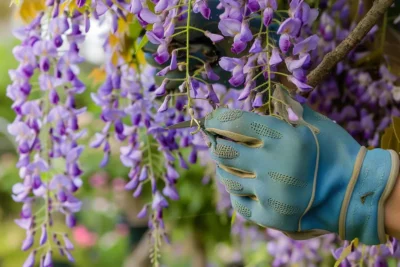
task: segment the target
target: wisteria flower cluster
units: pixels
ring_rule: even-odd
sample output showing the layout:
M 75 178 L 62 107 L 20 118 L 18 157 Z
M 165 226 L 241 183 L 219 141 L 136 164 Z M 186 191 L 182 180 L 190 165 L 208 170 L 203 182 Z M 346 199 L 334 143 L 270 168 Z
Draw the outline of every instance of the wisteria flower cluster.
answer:
M 130 171 L 125 189 L 132 191 L 133 197 L 139 197 L 148 187 L 153 199 L 139 212 L 138 217 L 148 217 L 154 245 L 151 254 L 152 262 L 158 267 L 161 238 L 168 242 L 163 213 L 169 205 L 168 200 L 178 200 L 179 169 L 198 162 L 205 165 L 210 161 L 204 152 L 207 148 L 200 130 L 199 118 L 221 105 L 273 115 L 273 89 L 277 84 L 296 94 L 298 102 L 308 102 L 342 125 L 359 141 L 368 140 L 369 146 L 377 146 L 380 132 L 389 124 L 391 115 L 400 115 L 396 105 L 400 99 L 399 77 L 391 72 L 389 63 L 381 59 L 378 68 L 370 69 L 362 64 L 369 55 L 368 44 L 378 42 L 375 33 L 382 29 L 376 26 L 347 58 L 338 64 L 333 73 L 314 90 L 307 80 L 307 76 L 326 54 L 336 48 L 356 25 L 350 16 L 350 1 L 319 1 L 313 5 L 301 0 L 282 1 L 270 0 L 90 0 L 46 0 L 44 8 L 31 23 L 15 31 L 15 36 L 22 41 L 14 50 L 15 58 L 20 62 L 18 68 L 9 72 L 13 82 L 7 89 L 7 94 L 12 100 L 16 118 L 8 130 L 17 139 L 21 182 L 13 187 L 13 200 L 22 203 L 21 217 L 15 222 L 27 232 L 21 250 L 31 250 L 24 267 L 34 266 L 37 257 L 41 266 L 52 266 L 52 253 L 57 250 L 71 260 L 73 246 L 66 233 L 53 232 L 56 213 L 64 214 L 66 226 L 73 227 L 76 220 L 74 214 L 80 210 L 81 202 L 73 195 L 82 186 L 82 170 L 78 160 L 84 148 L 78 141 L 86 133 L 78 125 L 78 116 L 87 110 L 76 106 L 75 96 L 85 91 L 85 86 L 81 81 L 79 64 L 85 61 L 80 54 L 80 48 L 93 21 L 110 24 L 109 31 L 104 38 L 105 61 L 99 70 L 106 75 L 96 92 L 91 92 L 91 99 L 101 110 L 102 129 L 93 136 L 90 147 L 102 150 L 104 156 L 100 168 L 108 164 L 114 144 L 118 144 L 120 163 Z M 339 240 L 331 235 L 308 241 L 294 241 L 280 233 L 268 230 L 263 235 L 268 241 L 266 251 L 274 257 L 273 266 L 285 266 L 292 263 L 300 263 L 315 267 L 321 260 L 321 253 L 333 251 L 333 256 L 339 259 L 344 248 L 338 248 Z M 360 262 L 379 262 L 398 252 L 396 240 L 392 239 L 387 246 L 362 248 L 371 252 L 367 258 L 355 247 L 342 264 L 346 266 Z M 198 130 L 166 130 L 164 127 L 189 119 Z M 217 209 L 232 211 L 226 196 L 222 193 Z M 239 236 L 245 228 L 244 221 L 239 219 L 231 230 Z M 39 247 L 32 248 L 36 237 L 40 232 Z M 288 107 L 290 119 L 296 121 L 296 114 Z M 364 11 L 361 0 L 357 12 L 362 15 Z
M 16 119 L 8 128 L 9 132 L 14 135 L 18 143 L 19 159 L 17 164 L 21 181 L 13 186 L 13 200 L 23 203 L 20 219 L 15 220 L 17 224 L 27 232 L 21 248 L 24 252 L 31 249 L 36 239 L 40 245 L 31 251 L 23 266 L 34 266 L 35 258 L 40 258 L 40 266 L 52 266 L 52 255 L 56 250 L 73 262 L 71 251 L 74 247 L 67 235 L 53 230 L 53 223 L 58 213 L 63 214 L 67 227 L 74 227 L 76 220 L 74 214 L 80 210 L 82 202 L 73 195 L 82 186 L 82 171 L 78 161 L 83 149 L 77 142 L 86 133 L 78 127 L 78 116 L 84 112 L 86 108 L 77 108 L 75 101 L 76 95 L 84 92 L 85 86 L 79 79 L 79 65 L 84 59 L 80 57 L 78 45 L 84 33 L 82 26 L 85 16 L 79 13 L 68 14 L 59 11 L 58 1 L 47 1 L 48 13 L 41 12 L 30 24 L 15 31 L 15 36 L 21 40 L 21 44 L 14 48 L 13 53 L 19 64 L 18 68 L 9 72 L 13 82 L 7 89 L 7 96 L 14 101 L 12 107 L 16 114 Z
M 360 142 L 373 147 L 378 146 L 380 133 L 389 125 L 392 116 L 400 116 L 397 106 L 400 100 L 399 76 L 392 73 L 388 61 L 384 60 L 372 67 L 364 64 L 366 59 L 371 56 L 371 52 L 365 51 L 365 46 L 375 42 L 379 42 L 379 46 L 383 46 L 382 40 L 377 38 L 378 27 L 376 25 L 364 39 L 358 47 L 352 51 L 344 61 L 340 62 L 329 77 L 310 94 L 310 103 L 315 104 L 319 110 L 342 125 Z M 327 53 L 333 50 L 348 34 L 356 25 L 350 18 L 350 5 L 344 1 L 337 1 L 332 8 L 322 14 L 318 31 L 322 37 L 318 50 L 319 61 Z M 363 12 L 362 0 L 358 8 L 359 13 Z M 320 101 L 323 98 L 327 100 Z

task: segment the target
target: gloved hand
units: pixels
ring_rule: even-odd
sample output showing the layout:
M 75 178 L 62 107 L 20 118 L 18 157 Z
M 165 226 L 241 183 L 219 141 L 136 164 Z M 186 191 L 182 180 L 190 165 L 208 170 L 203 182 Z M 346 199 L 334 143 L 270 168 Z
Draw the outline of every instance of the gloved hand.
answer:
M 211 139 L 210 152 L 217 165 L 217 176 L 230 194 L 233 207 L 242 216 L 262 226 L 280 230 L 294 239 L 306 239 L 328 233 L 337 233 L 344 240 L 358 239 L 365 244 L 371 245 L 386 242 L 384 223 L 384 205 L 395 184 L 399 169 L 399 159 L 396 152 L 379 149 L 368 150 L 360 145 L 341 127 L 321 114 L 315 112 L 305 105 L 303 117 L 310 126 L 301 125 L 296 127 L 274 117 L 260 115 L 243 111 L 220 108 L 209 114 L 205 122 L 205 129 Z

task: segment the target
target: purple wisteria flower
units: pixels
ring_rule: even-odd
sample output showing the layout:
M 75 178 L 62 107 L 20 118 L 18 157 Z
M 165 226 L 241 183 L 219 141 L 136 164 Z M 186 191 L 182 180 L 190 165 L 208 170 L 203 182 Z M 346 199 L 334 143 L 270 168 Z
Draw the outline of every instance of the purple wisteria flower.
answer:
M 311 103 L 315 103 L 317 99 L 322 97 L 328 100 L 321 102 L 318 106 L 321 111 L 342 125 L 361 143 L 372 146 L 378 146 L 379 140 L 379 134 L 389 123 L 388 118 L 397 111 L 396 104 L 399 100 L 397 96 L 397 85 L 399 77 L 390 72 L 386 64 L 384 63 L 380 65 L 373 77 L 367 69 L 353 67 L 355 61 L 362 59 L 366 54 L 357 47 L 343 62 L 339 63 L 336 69 L 333 73 L 344 76 L 344 84 L 340 84 L 334 77 L 330 77 L 319 86 L 310 96 Z M 339 5 L 338 3 L 331 11 L 324 12 L 321 16 L 319 31 L 320 35 L 323 37 L 318 44 L 319 57 L 318 61 L 322 59 L 323 55 L 334 49 L 343 38 L 333 39 L 333 33 L 335 32 L 340 36 L 346 36 L 351 29 L 355 26 L 347 22 L 350 15 L 343 14 L 342 10 L 349 8 L 348 3 L 343 2 Z M 341 23 L 334 23 L 334 15 L 341 14 Z M 338 99 L 347 105 L 343 106 L 334 106 L 333 104 Z M 371 39 L 365 38 L 359 47 Z M 339 92 L 341 86 L 345 86 L 346 90 Z M 305 49 L 298 47 L 301 50 Z
M 220 17 L 219 28 L 222 34 L 233 39 L 232 52 L 241 53 L 247 46 L 247 42 L 254 40 L 247 54 L 240 58 L 221 57 L 219 64 L 221 68 L 232 73 L 232 78 L 228 81 L 232 86 L 237 87 L 243 86 L 244 88 L 238 99 L 242 101 L 248 99 L 252 102 L 254 108 L 258 108 L 268 101 L 268 97 L 263 97 L 262 92 L 274 89 L 271 84 L 282 83 L 284 78 L 292 83 L 299 92 L 309 91 L 312 87 L 307 84 L 307 73 L 313 63 L 311 59 L 311 54 L 317 47 L 319 40 L 317 35 L 309 36 L 311 26 L 318 14 L 317 9 L 311 9 L 309 5 L 301 1 L 290 1 L 290 7 L 289 16 L 277 25 L 273 18 L 278 6 L 276 1 L 250 1 L 248 8 L 244 5 L 230 1 L 220 3 L 220 7 L 224 9 L 224 13 Z M 247 19 L 260 12 L 264 15 L 261 29 L 253 29 L 248 26 Z M 278 28 L 277 32 L 278 38 L 272 36 L 268 29 L 274 23 Z M 288 73 L 278 73 L 277 70 L 284 60 Z M 259 38 L 260 33 L 270 36 L 268 38 Z M 261 74 L 267 82 L 263 82 L 258 78 Z
M 178 163 L 181 168 L 188 168 L 187 161 L 195 164 L 198 151 L 204 148 L 204 144 L 198 145 L 194 142 L 197 137 L 191 136 L 188 130 L 175 131 L 168 131 L 163 127 L 191 118 L 183 114 L 183 108 L 187 103 L 185 97 L 173 97 L 169 95 L 168 86 L 170 81 L 166 77 L 157 87 L 154 82 L 155 68 L 148 66 L 124 64 L 125 60 L 122 54 L 114 53 L 121 50 L 120 43 L 115 46 L 106 38 L 104 47 L 106 54 L 105 70 L 107 77 L 96 93 L 92 93 L 92 100 L 102 109 L 101 118 L 104 122 L 102 131 L 96 134 L 91 143 L 92 147 L 103 149 L 104 157 L 100 165 L 105 166 L 109 159 L 111 151 L 110 146 L 110 138 L 114 138 L 119 142 L 124 142 L 120 149 L 120 162 L 130 170 L 128 176 L 129 180 L 124 189 L 132 191 L 133 197 L 139 197 L 144 189 L 144 184 L 150 182 L 154 201 L 145 205 L 137 217 L 148 217 L 150 226 L 154 234 L 161 235 L 167 240 L 163 218 L 163 210 L 168 207 L 167 199 L 176 200 L 180 198 L 176 186 L 180 176 L 177 171 Z M 171 40 L 170 36 L 174 31 L 174 26 L 179 9 L 171 1 L 159 1 L 155 8 L 154 13 L 147 9 L 143 2 L 133 1 L 128 12 L 134 12 L 142 25 L 152 24 L 151 30 L 147 31 L 146 35 L 151 43 L 159 46 L 154 56 L 156 62 L 169 65 L 155 75 L 160 76 L 166 76 L 170 71 L 177 70 L 181 63 L 176 50 L 169 51 L 168 47 Z M 197 97 L 203 97 L 215 103 L 219 102 L 217 95 L 212 89 L 196 78 L 189 77 L 183 85 Z M 218 80 L 219 76 L 215 73 L 210 65 L 205 62 L 202 74 L 210 80 Z M 208 16 L 206 2 L 196 1 L 197 9 L 204 17 Z M 191 152 L 188 158 L 184 159 L 178 149 L 183 147 L 191 147 Z M 222 36 L 210 33 L 206 36 L 215 42 L 222 40 Z M 113 32 L 114 37 L 122 37 L 124 33 Z M 167 10 L 166 17 L 159 14 Z M 158 102 L 159 98 L 164 97 L 162 102 Z M 168 29 L 172 29 L 172 33 L 167 33 Z M 154 240 L 159 239 L 154 235 Z M 157 181 L 163 181 L 162 185 Z
M 82 185 L 81 177 L 82 173 L 78 160 L 84 148 L 77 143 L 85 132 L 79 129 L 78 116 L 86 110 L 77 108 L 75 101 L 76 94 L 81 94 L 85 89 L 85 85 L 78 79 L 79 65 L 82 61 L 76 41 L 84 38 L 79 29 L 85 17 L 81 14 L 75 13 L 71 17 L 66 13 L 53 12 L 48 30 L 42 28 L 42 21 L 43 13 L 39 14 L 31 23 L 24 27 L 15 31 L 16 36 L 21 40 L 21 44 L 13 50 L 14 56 L 19 62 L 18 69 L 9 71 L 13 82 L 7 89 L 7 94 L 14 102 L 12 106 L 17 114 L 16 119 L 8 127 L 9 133 L 14 136 L 18 144 L 19 160 L 17 164 L 22 181 L 14 185 L 12 192 L 14 201 L 22 203 L 21 217 L 14 221 L 27 232 L 21 248 L 25 251 L 31 249 L 35 243 L 35 237 L 38 237 L 39 249 L 33 249 L 26 260 L 23 266 L 34 266 L 37 253 L 41 261 L 40 266 L 51 266 L 53 255 L 48 242 L 56 242 L 61 254 L 62 250 L 71 248 L 71 241 L 57 242 L 57 233 L 52 230 L 54 222 L 53 217 L 58 212 L 64 214 L 67 226 L 74 227 L 76 220 L 74 214 L 80 210 L 81 202 L 73 195 Z M 31 95 L 32 89 L 39 89 L 41 96 L 34 99 Z M 58 5 L 59 1 L 46 1 L 49 12 L 54 5 Z M 62 170 L 54 169 L 55 160 L 63 162 Z M 67 48 L 67 52 L 63 52 L 59 49 L 62 45 Z M 44 205 L 41 209 L 40 202 Z M 40 230 L 40 235 L 35 234 Z M 46 30 L 47 34 L 41 34 Z
M 268 253 L 274 257 L 272 264 L 273 267 L 288 266 L 294 264 L 308 266 L 319 266 L 323 258 L 323 254 L 332 250 L 336 247 L 334 243 L 336 236 L 332 234 L 308 240 L 300 241 L 294 240 L 279 231 L 268 229 L 266 234 L 272 239 L 267 242 L 267 247 Z

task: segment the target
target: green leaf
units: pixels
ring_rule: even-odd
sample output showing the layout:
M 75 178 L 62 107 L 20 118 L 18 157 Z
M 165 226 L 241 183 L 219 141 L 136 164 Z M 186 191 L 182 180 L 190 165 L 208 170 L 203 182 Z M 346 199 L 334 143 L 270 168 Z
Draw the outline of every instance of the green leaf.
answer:
M 132 23 L 129 24 L 129 37 L 131 37 L 133 39 L 137 39 L 139 37 L 142 30 L 142 28 L 138 20 L 136 19 L 134 19 Z
M 154 1 L 148 0 L 146 2 L 149 10 L 154 13 L 155 11 L 155 4 L 152 2 Z
M 397 151 L 399 142 L 398 141 L 394 132 L 392 128 L 392 133 L 389 140 L 388 147 L 387 149 L 392 149 L 396 151 Z
M 399 142 L 400 144 L 400 118 L 398 117 L 392 117 L 392 123 L 395 136 L 397 140 L 397 142 Z
M 388 262 L 388 267 L 396 267 L 397 265 L 397 260 L 394 258 L 389 258 L 387 264 Z
M 231 227 L 233 225 L 236 219 L 236 213 L 234 210 L 232 215 L 231 222 Z
M 380 146 L 383 149 L 389 149 L 390 147 L 390 141 L 394 133 L 393 129 L 390 124 L 384 131 L 384 134 L 383 134 L 381 139 Z
M 20 5 L 21 4 L 21 0 L 11 0 L 10 5 L 11 7 L 14 3 L 16 5 Z
M 143 37 L 138 45 L 138 46 L 135 50 L 135 55 L 136 53 L 136 52 L 140 50 L 148 43 L 148 39 L 146 35 L 143 36 L 145 37 Z
M 385 129 L 381 139 L 380 146 L 383 149 L 391 149 L 397 151 L 395 152 L 400 152 L 400 118 L 398 117 L 392 117 L 392 123 Z
M 335 263 L 334 267 L 338 267 L 343 260 L 352 252 L 352 248 L 357 247 L 358 245 L 358 238 L 352 240 L 350 244 L 344 249 L 343 250 L 340 256 L 340 257 Z

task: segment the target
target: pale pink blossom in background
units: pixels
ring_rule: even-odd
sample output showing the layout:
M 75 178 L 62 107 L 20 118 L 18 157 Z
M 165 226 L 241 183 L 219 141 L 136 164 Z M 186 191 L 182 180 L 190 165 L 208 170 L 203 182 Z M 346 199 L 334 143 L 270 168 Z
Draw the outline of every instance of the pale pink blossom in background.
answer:
M 73 228 L 72 233 L 73 238 L 77 244 L 81 247 L 87 248 L 92 247 L 96 244 L 98 237 L 96 233 L 93 233 L 88 230 L 85 226 L 81 225 L 80 225 Z
M 96 173 L 90 177 L 89 181 L 92 187 L 93 186 L 95 188 L 104 187 L 102 186 L 106 185 L 108 179 L 107 174 L 102 172 L 97 172 L 99 173 Z
M 129 227 L 128 225 L 124 223 L 121 223 L 116 225 L 116 232 L 122 236 L 127 236 L 129 233 Z
M 124 179 L 122 178 L 115 178 L 112 183 L 113 187 L 113 188 L 116 192 L 120 192 L 125 191 L 125 185 L 126 183 Z

